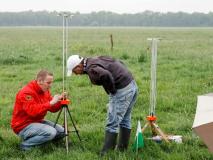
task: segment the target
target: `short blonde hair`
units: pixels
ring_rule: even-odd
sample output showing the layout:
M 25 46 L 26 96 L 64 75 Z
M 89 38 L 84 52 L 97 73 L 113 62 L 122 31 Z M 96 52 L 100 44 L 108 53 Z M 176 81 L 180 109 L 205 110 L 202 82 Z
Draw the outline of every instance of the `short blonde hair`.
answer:
M 53 76 L 53 73 L 48 71 L 48 70 L 43 69 L 41 70 L 37 73 L 36 80 L 44 80 L 49 74 L 49 76 Z

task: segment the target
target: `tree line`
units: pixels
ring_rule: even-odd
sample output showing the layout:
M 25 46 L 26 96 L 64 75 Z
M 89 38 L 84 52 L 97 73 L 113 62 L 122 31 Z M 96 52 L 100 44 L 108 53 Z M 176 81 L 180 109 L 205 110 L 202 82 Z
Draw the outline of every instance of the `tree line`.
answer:
M 70 12 L 73 16 L 69 22 L 69 26 L 146 26 L 169 27 L 213 27 L 213 12 L 206 13 L 193 12 L 195 13 L 175 12 L 177 13 L 170 12 L 164 13 L 149 11 L 145 11 L 140 13 L 132 14 L 119 14 L 111 12 L 103 11 L 98 12 L 93 12 L 85 14 L 78 12 L 72 13 Z M 54 11 L 53 12 L 43 11 L 36 11 L 38 12 L 30 11 L 26 11 L 22 12 L 0 12 L 0 26 L 62 26 L 62 17 L 58 16 L 58 12 Z

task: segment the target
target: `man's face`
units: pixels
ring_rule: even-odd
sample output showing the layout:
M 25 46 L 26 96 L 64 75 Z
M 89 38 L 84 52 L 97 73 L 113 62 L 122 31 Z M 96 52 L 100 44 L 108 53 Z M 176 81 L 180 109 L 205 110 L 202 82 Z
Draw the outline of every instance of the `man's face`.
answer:
M 50 89 L 52 85 L 53 81 L 53 76 L 49 75 L 48 74 L 44 80 L 40 80 L 39 79 L 38 84 L 44 92 Z
M 74 73 L 78 75 L 79 74 L 83 74 L 83 64 L 80 64 L 76 66 L 72 71 Z

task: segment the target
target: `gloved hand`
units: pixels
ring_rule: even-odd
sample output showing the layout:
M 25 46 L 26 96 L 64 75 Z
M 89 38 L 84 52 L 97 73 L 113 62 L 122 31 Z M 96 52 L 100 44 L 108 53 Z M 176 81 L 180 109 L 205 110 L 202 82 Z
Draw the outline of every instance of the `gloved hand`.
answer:
M 56 94 L 58 95 L 54 95 L 54 96 L 50 102 L 50 104 L 51 106 L 55 104 L 61 100 L 62 99 L 62 95 Z

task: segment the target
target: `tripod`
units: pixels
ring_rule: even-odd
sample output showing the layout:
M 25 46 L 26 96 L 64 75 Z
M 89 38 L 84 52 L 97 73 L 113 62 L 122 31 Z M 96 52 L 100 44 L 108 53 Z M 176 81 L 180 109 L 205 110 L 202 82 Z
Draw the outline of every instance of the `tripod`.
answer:
M 64 100 L 62 100 L 61 103 L 62 107 L 58 114 L 56 121 L 54 125 L 54 127 L 55 127 L 62 112 L 63 110 L 64 114 L 64 128 L 65 140 L 66 150 L 68 154 L 69 144 L 69 133 L 68 129 L 67 116 L 67 112 L 71 120 L 72 124 L 74 128 L 74 129 L 73 133 L 74 131 L 77 135 L 80 142 L 81 142 L 81 139 L 78 131 L 71 115 L 71 113 L 68 107 L 68 105 L 70 101 L 67 99 Z
M 157 117 L 153 115 L 149 115 L 148 117 L 147 115 L 147 121 L 143 128 L 142 129 L 142 133 L 144 132 L 148 125 L 150 125 L 152 133 L 152 136 L 155 136 L 160 135 L 166 142 L 170 142 L 169 141 L 167 137 L 157 124 L 155 122 L 157 118 Z
M 157 94 L 156 89 L 156 80 L 157 62 L 157 44 L 160 39 L 158 38 L 148 38 L 149 41 L 151 41 L 151 55 L 152 53 L 151 60 L 151 76 L 150 93 L 150 113 L 148 117 L 147 115 L 147 122 L 142 129 L 142 133 L 146 129 L 148 125 L 150 125 L 153 137 L 159 134 L 166 142 L 169 142 L 167 137 L 166 136 L 160 128 L 155 122 L 157 118 L 155 115 L 156 99 Z
M 62 50 L 63 57 L 62 61 L 63 69 L 63 93 L 65 93 L 65 91 L 67 88 L 67 83 L 65 87 L 65 84 L 66 80 L 65 73 L 67 57 L 68 49 L 68 19 L 69 19 L 73 16 L 70 13 L 66 12 L 62 12 L 61 14 L 60 12 L 58 16 L 62 16 L 63 20 L 63 52 Z M 65 142 L 67 152 L 68 154 L 69 144 L 68 140 L 69 136 L 68 125 L 67 119 L 67 115 L 69 115 L 70 118 L 73 126 L 74 128 L 74 133 L 75 131 L 77 135 L 80 142 L 81 142 L 81 139 L 77 129 L 71 115 L 71 111 L 70 113 L 68 105 L 70 101 L 68 99 L 64 99 L 60 101 L 62 102 L 61 103 L 62 107 L 58 114 L 55 124 L 56 125 L 60 116 L 62 111 L 64 112 L 64 129 L 65 139 L 66 137 Z M 83 149 L 82 145 L 81 146 Z

